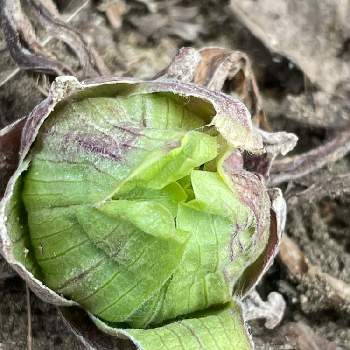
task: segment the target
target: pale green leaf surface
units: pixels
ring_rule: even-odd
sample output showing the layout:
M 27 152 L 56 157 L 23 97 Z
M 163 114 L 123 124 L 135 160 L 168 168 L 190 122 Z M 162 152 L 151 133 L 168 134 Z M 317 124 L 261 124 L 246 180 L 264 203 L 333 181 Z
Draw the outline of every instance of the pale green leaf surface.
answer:
M 192 169 L 216 157 L 216 139 L 203 133 L 181 129 L 167 129 L 162 120 L 157 122 L 157 114 L 163 118 L 171 109 L 184 110 L 177 125 L 173 116 L 168 119 L 173 127 L 198 126 L 199 119 L 171 100 L 154 96 L 108 99 L 88 99 L 65 106 L 48 120 L 37 140 L 30 168 L 25 177 L 23 197 L 28 213 L 28 223 L 35 255 L 48 286 L 77 301 L 94 313 L 110 321 L 119 322 L 125 321 L 146 303 L 150 296 L 161 289 L 181 260 L 188 233 L 176 229 L 174 220 L 177 210 L 177 203 L 187 200 L 187 194 L 176 181 L 190 173 Z M 128 157 L 119 151 L 125 146 Z M 134 107 L 142 100 L 137 112 Z M 107 199 L 114 195 L 117 200 Z

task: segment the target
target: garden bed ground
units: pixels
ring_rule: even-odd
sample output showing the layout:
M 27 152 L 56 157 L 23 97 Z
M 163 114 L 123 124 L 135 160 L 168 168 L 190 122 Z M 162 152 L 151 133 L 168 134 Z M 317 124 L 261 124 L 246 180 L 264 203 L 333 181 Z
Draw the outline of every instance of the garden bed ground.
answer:
M 321 29 L 312 36 L 309 32 L 300 36 L 301 43 L 280 43 L 292 39 L 292 35 L 281 34 L 281 38 L 270 37 L 278 43 L 270 43 L 257 28 L 267 35 L 271 27 L 263 21 L 278 21 L 282 19 L 262 15 L 269 1 L 257 1 L 254 16 L 235 7 L 236 1 L 232 1 L 233 11 L 228 1 L 135 1 L 115 1 L 114 10 L 107 0 L 101 4 L 89 3 L 71 18 L 70 24 L 85 36 L 86 40 L 93 46 L 112 74 L 149 77 L 167 66 L 179 47 L 190 46 L 200 48 L 206 46 L 220 46 L 245 52 L 250 58 L 258 82 L 269 124 L 272 130 L 284 130 L 296 133 L 300 140 L 294 153 L 299 154 L 321 145 L 338 133 L 350 126 L 350 90 L 346 83 L 346 71 L 342 79 L 334 72 L 334 85 L 331 77 L 312 72 L 312 66 L 322 67 L 322 59 L 327 70 L 332 56 L 337 70 L 343 62 L 349 64 L 349 28 L 345 25 L 339 30 L 344 9 L 339 9 L 339 23 L 328 17 L 322 4 L 329 6 L 328 1 L 320 1 L 317 6 L 320 23 L 332 22 L 335 28 L 331 34 L 332 44 L 329 55 L 324 58 L 315 55 L 302 48 L 314 45 L 313 41 L 328 40 Z M 257 289 L 264 299 L 272 290 L 281 293 L 287 302 L 287 309 L 282 324 L 273 330 L 266 330 L 263 321 L 253 321 L 252 330 L 258 349 L 337 349 L 350 349 L 350 263 L 350 159 L 346 156 L 336 162 L 332 161 L 309 175 L 281 183 L 288 202 L 287 233 L 307 257 L 309 265 L 322 270 L 322 274 L 293 276 L 282 257 L 276 261 Z M 4 37 L 0 35 L 0 128 L 25 115 L 46 95 L 49 77 L 32 71 L 20 71 L 6 82 L 2 83 L 16 67 L 8 51 Z M 25 283 L 5 268 L 4 262 L 0 260 L 0 350 L 27 348 L 28 306 Z M 83 347 L 65 326 L 56 309 L 30 294 L 32 338 L 33 349 L 79 349 Z M 293 13 L 292 4 L 286 11 L 286 1 L 277 1 L 274 6 L 280 6 L 280 17 L 289 13 L 285 24 L 294 23 L 295 27 L 287 25 L 282 31 L 299 31 L 309 13 Z M 80 72 L 72 52 L 59 42 L 51 41 L 44 48 Z M 336 298 L 323 274 L 343 283 L 340 289 L 345 299 Z M 76 1 L 58 0 L 58 8 L 64 15 L 75 11 Z M 37 31 L 40 40 L 45 40 L 47 32 L 38 26 Z M 309 18 L 310 28 L 317 18 Z M 335 14 L 327 10 L 328 16 Z M 337 180 L 339 186 L 333 189 Z

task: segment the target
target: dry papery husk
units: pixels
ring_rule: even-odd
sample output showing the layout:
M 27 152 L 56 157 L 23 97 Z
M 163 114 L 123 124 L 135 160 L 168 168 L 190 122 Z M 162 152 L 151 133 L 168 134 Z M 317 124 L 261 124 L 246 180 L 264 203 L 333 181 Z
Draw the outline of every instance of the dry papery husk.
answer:
M 266 152 L 263 142 L 267 140 L 253 127 L 250 114 L 246 107 L 238 100 L 219 92 L 211 91 L 194 84 L 181 82 L 181 73 L 174 79 L 164 76 L 152 81 L 144 81 L 131 78 L 109 77 L 80 82 L 76 78 L 69 76 L 58 77 L 52 84 L 48 97 L 37 106 L 30 115 L 20 120 L 0 131 L 0 152 L 1 156 L 0 171 L 1 180 L 0 193 L 1 198 L 0 207 L 0 252 L 13 269 L 24 279 L 32 291 L 43 301 L 59 306 L 62 314 L 67 323 L 88 348 L 95 349 L 118 348 L 131 349 L 136 347 L 123 334 L 117 332 L 112 336 L 106 334 L 107 329 L 99 330 L 105 327 L 98 322 L 93 322 L 94 317 L 90 317 L 73 301 L 67 299 L 51 290 L 35 277 L 34 272 L 17 259 L 14 253 L 14 243 L 10 237 L 9 228 L 7 224 L 6 209 L 15 188 L 16 181 L 28 167 L 27 155 L 41 126 L 50 113 L 61 104 L 74 100 L 94 96 L 115 96 L 126 91 L 134 91 L 148 93 L 159 92 L 178 95 L 185 99 L 189 108 L 200 108 L 202 113 L 208 117 L 208 124 L 213 126 L 237 148 L 244 146 L 246 152 L 265 159 Z M 286 211 L 285 202 L 279 189 L 270 189 L 271 210 L 270 236 L 264 252 L 252 266 L 246 270 L 244 277 L 245 282 L 238 283 L 238 295 L 244 297 L 256 284 L 272 262 L 277 252 L 285 220 Z M 30 254 L 29 247 L 23 245 L 23 256 Z M 252 167 L 248 170 L 254 171 Z

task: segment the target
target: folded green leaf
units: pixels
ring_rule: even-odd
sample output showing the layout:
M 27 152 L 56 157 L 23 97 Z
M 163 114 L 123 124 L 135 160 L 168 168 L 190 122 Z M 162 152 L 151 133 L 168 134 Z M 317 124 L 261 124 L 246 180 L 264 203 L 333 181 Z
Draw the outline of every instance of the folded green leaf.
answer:
M 99 320 L 95 319 L 97 325 L 104 331 L 112 335 L 124 335 L 131 338 L 137 346 L 138 350 L 164 350 L 162 349 L 197 350 L 209 349 L 212 350 L 245 350 L 251 348 L 251 340 L 246 331 L 240 308 L 237 304 L 231 303 L 218 308 L 191 315 L 187 318 L 171 322 L 163 326 L 149 329 L 117 329 L 103 323 Z

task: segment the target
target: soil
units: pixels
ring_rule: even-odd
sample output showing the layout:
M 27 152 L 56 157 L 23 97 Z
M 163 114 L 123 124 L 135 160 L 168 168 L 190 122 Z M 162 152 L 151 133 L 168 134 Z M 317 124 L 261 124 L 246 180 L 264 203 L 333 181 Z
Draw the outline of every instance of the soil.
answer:
M 193 8 L 193 17 L 186 20 L 196 28 L 188 29 L 188 36 L 179 33 L 180 24 L 176 24 L 170 14 L 172 5 L 162 10 L 164 17 L 169 16 L 168 22 L 150 34 L 137 25 L 137 20 L 144 17 L 149 11 L 142 1 L 131 1 L 122 17 L 122 27 L 113 29 L 103 12 L 98 11 L 95 3 L 88 6 L 70 23 L 89 39 L 114 75 L 129 75 L 141 77 L 150 77 L 165 67 L 180 47 L 185 46 L 201 47 L 206 46 L 221 46 L 246 52 L 251 59 L 272 130 L 284 130 L 296 133 L 300 141 L 294 153 L 303 152 L 323 143 L 333 131 L 324 126 L 303 120 L 299 114 L 297 119 L 286 106 L 292 97 L 300 111 L 308 107 L 310 91 L 315 93 L 320 89 L 307 80 L 304 73 L 286 57 L 272 52 L 244 26 L 232 12 L 227 1 L 197 1 L 181 1 L 181 5 Z M 349 311 L 336 306 L 324 297 L 323 285 L 315 281 L 297 281 L 290 277 L 282 263 L 277 260 L 257 288 L 264 300 L 271 291 L 281 292 L 287 303 L 287 309 L 281 325 L 273 330 L 266 330 L 263 321 L 253 321 L 251 325 L 257 349 L 317 349 L 322 347 L 289 345 L 286 327 L 296 324 L 308 327 L 320 338 L 330 341 L 328 348 L 350 349 L 350 318 Z M 314 200 L 302 201 L 291 195 L 294 189 L 305 186 L 301 183 L 282 184 L 287 197 L 289 210 L 286 232 L 297 243 L 313 265 L 322 267 L 323 271 L 338 279 L 350 284 L 350 195 L 346 194 Z M 5 268 L 4 262 L 0 260 L 0 350 L 27 348 L 28 308 L 25 283 Z M 0 88 L 0 128 L 29 113 L 36 104 L 44 98 L 48 83 L 39 73 L 21 71 Z M 33 349 L 83 349 L 82 345 L 66 327 L 55 307 L 45 304 L 31 293 L 30 298 Z M 312 175 L 315 182 L 326 173 L 350 173 L 350 159 L 346 157 Z M 0 34 L 0 80 L 16 66 L 10 57 L 3 39 Z M 55 52 L 73 65 L 75 59 L 71 52 L 54 41 L 47 45 L 48 50 Z M 60 10 L 69 11 L 74 1 L 58 1 Z M 45 30 L 38 28 L 39 37 L 45 37 Z

